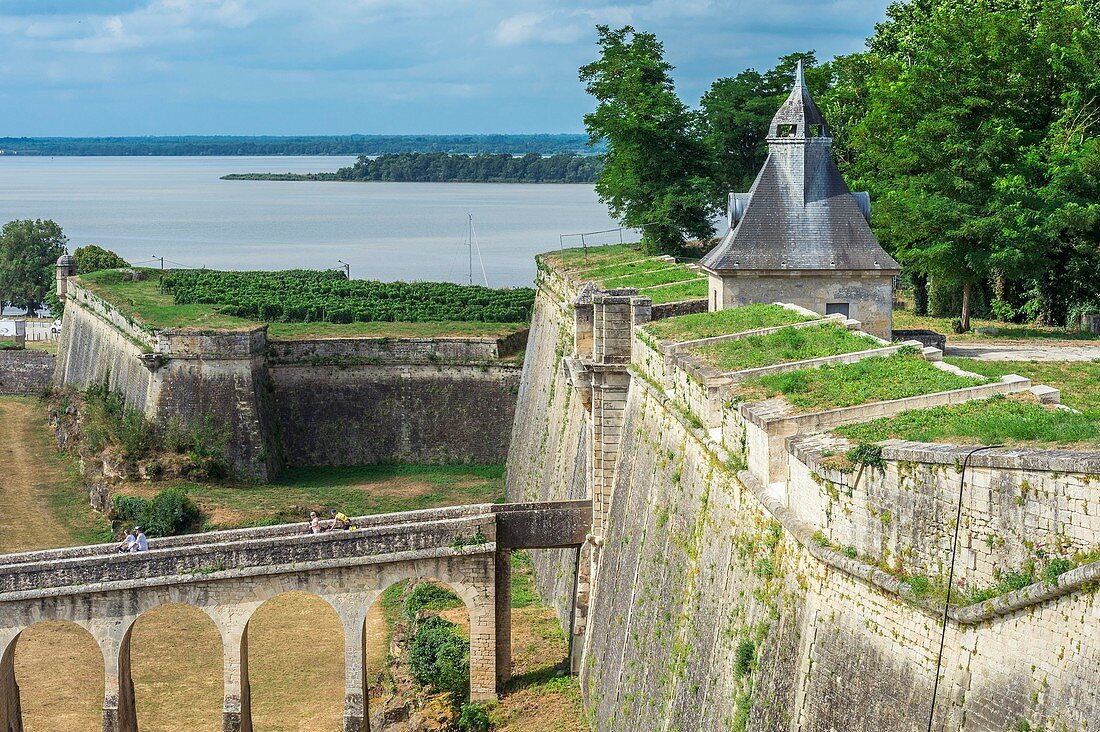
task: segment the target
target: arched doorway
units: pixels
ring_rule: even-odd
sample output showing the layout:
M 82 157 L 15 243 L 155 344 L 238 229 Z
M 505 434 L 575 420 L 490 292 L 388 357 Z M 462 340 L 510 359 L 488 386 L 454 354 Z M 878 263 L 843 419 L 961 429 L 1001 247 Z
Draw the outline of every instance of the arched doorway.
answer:
M 267 601 L 251 616 L 247 627 L 248 669 L 253 727 L 256 732 L 336 732 L 342 728 L 345 693 L 345 642 L 342 622 L 332 606 L 319 597 L 304 592 L 294 591 L 281 594 Z
M 43 621 L 24 629 L 16 639 L 14 651 L 14 674 L 18 685 L 24 732 L 55 732 L 59 730 L 96 730 L 101 728 L 104 699 L 104 682 L 105 670 L 103 654 L 97 642 L 85 628 L 68 621 Z
M 131 627 L 129 635 L 129 651 L 138 727 L 143 732 L 175 732 L 179 730 L 193 730 L 197 732 L 219 732 L 222 728 L 222 704 L 224 691 L 223 646 L 221 635 L 214 621 L 199 608 L 180 604 L 164 604 L 143 613 Z

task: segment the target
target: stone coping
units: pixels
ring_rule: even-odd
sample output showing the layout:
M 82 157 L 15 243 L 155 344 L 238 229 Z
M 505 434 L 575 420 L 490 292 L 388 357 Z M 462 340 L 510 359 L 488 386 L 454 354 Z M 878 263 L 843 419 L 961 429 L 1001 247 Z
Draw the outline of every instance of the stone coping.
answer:
M 992 383 L 886 401 L 871 402 L 864 404 L 806 413 L 791 413 L 789 403 L 778 397 L 754 403 L 741 404 L 738 409 L 742 417 L 762 429 L 772 432 L 781 426 L 801 432 L 810 431 L 820 431 L 841 425 L 895 415 L 904 411 L 960 403 L 988 398 L 997 394 L 1013 393 L 1030 389 L 1031 380 L 1014 374 L 1009 374 Z
M 1076 451 L 1067 449 L 1031 447 L 1023 445 L 984 450 L 971 456 L 969 466 L 1016 470 L 1029 470 L 1061 473 L 1100 474 L 1100 451 Z M 980 445 L 965 445 L 915 442 L 892 439 L 880 442 L 883 448 L 883 458 L 889 460 L 961 466 L 967 455 Z
M 289 574 L 372 565 L 432 559 L 496 554 L 496 542 L 487 542 L 482 544 L 459 547 L 446 547 L 400 551 L 386 554 L 366 555 L 282 564 L 232 568 L 209 573 L 192 573 L 160 576 L 143 579 L 130 579 L 97 583 L 82 586 L 78 585 L 43 588 L 0 594 L 0 604 L 73 595 L 84 595 L 187 584 L 213 583 L 249 577 Z
M 908 587 L 892 575 L 870 564 L 848 557 L 837 549 L 821 545 L 813 539 L 816 528 L 796 517 L 788 507 L 768 493 L 765 485 L 747 469 L 736 473 L 736 478 L 787 531 L 815 558 L 836 569 L 873 585 L 886 592 L 899 597 L 925 615 L 938 619 L 943 618 L 943 607 L 934 607 L 927 601 L 914 595 Z M 1082 589 L 1087 584 L 1100 581 L 1100 561 L 1084 565 L 1059 576 L 1054 584 L 1040 582 L 980 603 L 948 610 L 948 617 L 963 626 L 988 621 Z M 637 388 L 646 390 L 686 431 L 697 439 L 724 466 L 730 454 L 703 430 L 693 427 L 678 410 L 669 408 L 671 399 L 643 380 L 635 381 Z

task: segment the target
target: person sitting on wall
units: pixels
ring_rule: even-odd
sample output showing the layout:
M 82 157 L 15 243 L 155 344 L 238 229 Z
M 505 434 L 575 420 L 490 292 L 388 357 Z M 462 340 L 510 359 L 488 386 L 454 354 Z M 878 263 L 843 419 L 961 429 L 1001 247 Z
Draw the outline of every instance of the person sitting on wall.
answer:
M 349 530 L 351 525 L 349 517 L 343 513 L 339 512 L 335 509 L 330 509 L 330 514 L 332 518 L 332 522 L 328 530 L 329 531 L 342 530 Z
M 127 530 L 125 538 L 118 544 L 117 549 L 118 553 L 128 553 L 134 550 L 133 548 L 137 541 L 134 531 L 131 530 Z
M 143 552 L 148 550 L 148 543 L 147 538 L 141 526 L 135 527 L 136 539 L 130 551 L 133 552 Z
M 311 511 L 309 515 L 310 521 L 310 529 L 313 534 L 318 534 L 322 532 L 322 530 L 319 518 L 317 512 Z

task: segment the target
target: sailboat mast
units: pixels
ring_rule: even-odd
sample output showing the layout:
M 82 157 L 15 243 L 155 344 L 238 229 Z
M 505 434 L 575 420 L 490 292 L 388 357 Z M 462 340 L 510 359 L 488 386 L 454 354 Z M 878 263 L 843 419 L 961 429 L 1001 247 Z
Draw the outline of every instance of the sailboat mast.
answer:
M 469 252 L 468 284 L 472 286 L 472 272 L 473 236 L 472 217 L 472 213 L 468 213 L 468 241 L 467 241 Z

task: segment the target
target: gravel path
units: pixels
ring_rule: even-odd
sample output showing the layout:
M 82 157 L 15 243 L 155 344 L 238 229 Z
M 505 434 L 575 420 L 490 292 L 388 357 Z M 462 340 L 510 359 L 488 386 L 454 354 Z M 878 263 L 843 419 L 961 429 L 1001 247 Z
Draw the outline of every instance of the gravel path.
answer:
M 948 344 L 946 355 L 970 358 L 983 361 L 1036 361 L 1085 362 L 1100 360 L 1100 345 L 1046 345 L 1039 342 L 1027 342 L 987 344 L 979 343 Z

